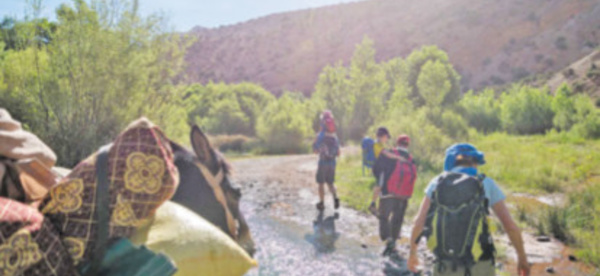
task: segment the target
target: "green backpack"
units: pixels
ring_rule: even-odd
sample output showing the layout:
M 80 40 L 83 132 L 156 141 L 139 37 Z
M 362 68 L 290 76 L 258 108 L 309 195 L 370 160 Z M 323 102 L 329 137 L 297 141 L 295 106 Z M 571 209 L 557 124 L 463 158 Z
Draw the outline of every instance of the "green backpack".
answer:
M 472 177 L 465 174 L 446 172 L 440 176 L 438 185 L 432 197 L 432 203 L 428 213 L 424 232 L 422 236 L 428 237 L 428 246 L 433 252 L 439 263 L 438 269 L 442 272 L 448 269 L 455 271 L 459 266 L 465 268 L 466 276 L 471 275 L 470 270 L 477 261 L 490 260 L 494 262 L 495 251 L 488 221 L 488 203 L 483 186 L 484 175 Z M 451 267 L 444 267 L 450 262 Z

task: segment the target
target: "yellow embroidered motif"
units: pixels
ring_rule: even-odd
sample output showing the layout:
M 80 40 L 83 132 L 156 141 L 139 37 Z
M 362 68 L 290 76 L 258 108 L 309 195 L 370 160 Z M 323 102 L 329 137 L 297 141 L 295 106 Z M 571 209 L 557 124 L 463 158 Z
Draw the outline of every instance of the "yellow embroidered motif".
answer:
M 29 232 L 23 230 L 14 234 L 4 245 L 0 246 L 0 275 L 10 276 L 15 275 L 23 270 L 36 263 L 42 259 L 42 255 L 37 244 L 32 239 Z
M 62 240 L 73 260 L 77 263 L 82 259 L 85 251 L 85 242 L 84 240 L 80 238 L 70 237 L 66 237 Z
M 77 210 L 81 207 L 82 203 L 82 195 L 84 188 L 82 179 L 71 179 L 66 182 L 58 185 L 50 190 L 51 200 L 44 208 L 42 211 L 44 213 L 54 213 L 61 212 L 68 213 L 73 212 Z
M 117 199 L 117 203 L 114 208 L 112 216 L 112 222 L 117 225 L 122 226 L 138 226 L 138 221 L 136 215 L 130 203 L 125 201 L 121 199 L 120 194 Z
M 164 163 L 159 157 L 152 155 L 148 155 L 141 152 L 134 152 L 127 157 L 126 164 L 126 170 L 124 178 L 125 182 L 125 187 L 130 190 L 137 193 L 143 193 L 153 194 L 159 191 L 161 187 L 162 181 L 165 171 Z

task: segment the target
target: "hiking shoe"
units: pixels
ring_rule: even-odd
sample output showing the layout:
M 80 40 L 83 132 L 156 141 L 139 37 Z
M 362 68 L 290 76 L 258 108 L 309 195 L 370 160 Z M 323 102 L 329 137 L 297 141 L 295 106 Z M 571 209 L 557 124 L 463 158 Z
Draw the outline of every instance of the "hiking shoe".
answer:
M 340 207 L 340 202 L 339 198 L 334 198 L 334 208 L 337 209 Z
M 386 244 L 386 246 L 382 254 L 384 256 L 388 256 L 397 255 L 398 253 L 397 249 L 396 248 L 396 243 L 392 241 L 388 241 Z
M 371 203 L 371 204 L 368 209 L 370 213 L 377 217 L 379 217 L 379 213 L 377 208 L 375 204 L 376 203 Z
M 320 211 L 322 211 L 326 208 L 325 207 L 323 202 L 320 202 L 316 204 L 316 208 Z

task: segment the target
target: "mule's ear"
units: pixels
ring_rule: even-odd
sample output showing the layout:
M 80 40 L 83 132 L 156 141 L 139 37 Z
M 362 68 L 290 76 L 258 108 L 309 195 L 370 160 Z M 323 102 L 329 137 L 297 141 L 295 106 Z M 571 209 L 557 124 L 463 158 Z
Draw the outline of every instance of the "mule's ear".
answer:
M 213 164 L 214 158 L 211 147 L 210 143 L 207 137 L 200 129 L 197 125 L 193 125 L 191 132 L 191 144 L 195 153 L 196 153 L 198 159 L 202 162 L 208 165 Z

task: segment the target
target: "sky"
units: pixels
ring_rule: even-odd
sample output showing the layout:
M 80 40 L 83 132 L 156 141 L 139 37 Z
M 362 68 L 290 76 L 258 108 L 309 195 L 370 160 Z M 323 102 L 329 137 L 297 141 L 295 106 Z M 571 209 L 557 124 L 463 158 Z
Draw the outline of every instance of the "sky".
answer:
M 349 2 L 353 0 L 139 0 L 141 14 L 146 15 L 158 12 L 163 12 L 168 16 L 173 27 L 178 31 L 187 31 L 196 26 L 208 27 L 209 28 L 232 24 L 275 13 L 322 6 L 345 2 Z M 21 19 L 27 10 L 27 0 L 0 0 L 0 18 L 7 16 L 13 16 Z M 72 0 L 42 0 L 42 16 L 54 19 L 54 10 L 62 3 L 72 3 Z

